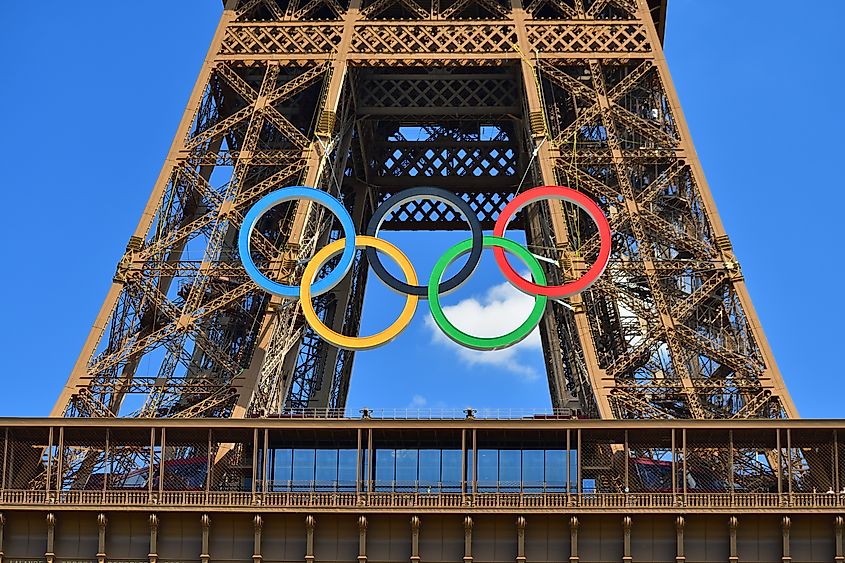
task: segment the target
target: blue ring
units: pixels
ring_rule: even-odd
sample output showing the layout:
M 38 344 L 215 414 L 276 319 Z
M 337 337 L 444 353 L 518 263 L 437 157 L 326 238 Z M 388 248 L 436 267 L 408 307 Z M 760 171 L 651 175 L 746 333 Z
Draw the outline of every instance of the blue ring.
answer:
M 269 209 L 283 202 L 300 199 L 315 202 L 328 208 L 340 221 L 346 242 L 338 264 L 330 274 L 316 282 L 311 289 L 312 295 L 316 296 L 328 292 L 341 282 L 352 266 L 356 248 L 354 223 L 352 217 L 340 201 L 324 191 L 304 186 L 291 186 L 272 192 L 256 202 L 246 215 L 238 236 L 238 247 L 242 263 L 249 277 L 263 289 L 272 294 L 287 298 L 298 298 L 300 294 L 299 286 L 281 284 L 270 279 L 260 272 L 252 259 L 250 249 L 250 238 L 258 221 Z

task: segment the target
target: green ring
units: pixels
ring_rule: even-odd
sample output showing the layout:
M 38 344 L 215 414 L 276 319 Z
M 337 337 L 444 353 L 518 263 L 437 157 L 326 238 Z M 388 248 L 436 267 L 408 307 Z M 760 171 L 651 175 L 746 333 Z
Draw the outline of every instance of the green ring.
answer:
M 432 270 L 428 285 L 428 302 L 433 319 L 438 326 L 451 340 L 468 348 L 482 351 L 504 349 L 519 343 L 531 333 L 541 320 L 547 304 L 547 296 L 535 295 L 535 303 L 530 315 L 520 326 L 505 335 L 494 337 L 479 337 L 467 334 L 457 328 L 446 318 L 439 301 L 438 288 L 445 271 L 451 263 L 471 250 L 473 239 L 468 239 L 448 249 L 438 261 Z M 521 259 L 529 268 L 535 282 L 540 285 L 546 285 L 546 278 L 538 259 L 523 246 L 506 238 L 484 235 L 483 240 L 483 248 L 499 247 Z

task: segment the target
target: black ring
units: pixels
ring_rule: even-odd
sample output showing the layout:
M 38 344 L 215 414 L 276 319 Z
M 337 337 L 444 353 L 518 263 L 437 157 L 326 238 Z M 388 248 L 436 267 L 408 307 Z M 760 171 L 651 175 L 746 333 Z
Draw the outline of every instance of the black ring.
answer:
M 375 211 L 367 226 L 366 235 L 376 237 L 386 215 L 396 207 L 413 199 L 424 198 L 437 200 L 452 206 L 462 213 L 469 224 L 472 235 L 472 246 L 466 263 L 458 273 L 438 285 L 438 294 L 445 294 L 459 287 L 473 274 L 480 261 L 483 250 L 483 231 L 481 223 L 469 204 L 453 192 L 434 187 L 417 187 L 407 189 L 395 194 L 382 203 Z M 390 288 L 402 294 L 418 296 L 427 300 L 427 286 L 410 285 L 396 278 L 385 269 L 376 250 L 368 246 L 366 250 L 367 260 L 378 278 Z

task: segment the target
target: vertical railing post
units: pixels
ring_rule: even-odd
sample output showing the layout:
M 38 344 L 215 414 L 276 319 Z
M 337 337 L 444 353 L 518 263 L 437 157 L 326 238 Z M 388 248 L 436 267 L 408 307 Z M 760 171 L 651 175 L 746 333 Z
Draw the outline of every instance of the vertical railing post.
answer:
M 462 429 L 461 432 L 461 491 L 462 499 L 465 503 L 465 497 L 467 493 L 467 472 L 466 468 L 467 458 L 467 450 L 466 429 Z M 441 470 L 441 481 L 442 479 L 442 468 Z
M 148 467 L 148 476 L 147 481 L 148 495 L 148 499 L 152 500 L 153 496 L 154 473 L 155 467 L 155 445 L 156 441 L 155 432 L 155 427 L 150 427 L 150 451 Z
M 630 452 L 629 448 L 628 431 L 629 430 L 625 429 L 624 434 L 624 451 L 623 449 L 624 457 L 624 493 L 630 493 L 629 470 Z M 627 503 L 627 497 L 626 500 Z
M 59 434 L 57 451 L 56 488 L 55 487 L 56 495 L 57 500 L 63 485 L 64 457 L 64 426 L 59 426 Z
M 683 500 L 683 504 L 685 507 L 688 503 L 687 492 L 688 487 L 687 466 L 687 435 L 686 428 L 682 428 L 682 472 Z
M 262 484 L 261 491 L 262 495 L 266 495 L 268 491 L 268 481 L 267 477 L 268 471 L 269 438 L 269 429 L 265 427 L 263 437 L 262 453 L 261 457 L 262 461 L 261 467 L 262 475 Z
M 571 432 L 568 427 L 566 430 L 566 449 L 565 462 L 566 466 L 565 470 L 566 480 L 566 484 L 567 506 L 571 505 L 571 458 L 570 460 L 571 452 Z
M 576 456 L 576 480 L 577 478 L 576 487 L 579 503 L 583 492 L 582 477 L 582 431 L 579 427 L 577 431 Z
M 473 428 L 472 431 L 472 447 L 473 451 L 472 462 L 472 494 L 474 495 L 478 493 L 478 459 L 477 436 L 477 429 Z
M 362 428 L 357 428 L 357 442 L 356 465 L 356 498 L 360 500 L 363 489 L 363 475 L 362 468 L 363 464 L 362 437 Z
M 368 493 L 372 493 L 374 490 L 374 482 L 373 484 L 375 466 L 374 457 L 373 430 L 371 426 L 367 431 L 367 446 L 368 450 L 367 463 L 367 489 Z
M 788 489 L 789 506 L 793 506 L 793 478 L 792 469 L 793 465 L 792 460 L 791 431 L 791 427 L 786 429 L 787 439 L 787 467 Z
M 162 502 L 163 499 L 164 485 L 166 474 L 166 427 L 161 427 L 161 451 L 159 465 L 159 473 L 158 494 L 159 502 Z
M 52 477 L 53 449 L 54 428 L 50 425 L 48 434 L 47 461 L 45 487 L 45 494 L 49 498 L 50 484 Z
M 781 428 L 776 428 L 776 445 L 777 455 L 776 464 L 777 484 L 777 488 L 779 503 L 781 506 L 783 503 L 783 467 L 782 469 L 783 461 L 783 456 L 781 440 Z
M 253 430 L 252 467 L 251 480 L 251 491 L 253 504 L 256 504 L 257 483 L 258 477 L 258 450 L 259 452 L 258 435 L 259 431 L 256 426 Z
M 5 492 L 7 485 L 7 469 L 9 466 L 8 462 L 9 448 L 9 429 L 7 426 L 4 431 L 3 456 L 2 475 L 0 486 L 0 491 Z
M 834 429 L 833 433 L 834 451 L 834 489 L 839 495 L 842 490 L 840 486 L 839 454 L 838 437 L 838 430 Z

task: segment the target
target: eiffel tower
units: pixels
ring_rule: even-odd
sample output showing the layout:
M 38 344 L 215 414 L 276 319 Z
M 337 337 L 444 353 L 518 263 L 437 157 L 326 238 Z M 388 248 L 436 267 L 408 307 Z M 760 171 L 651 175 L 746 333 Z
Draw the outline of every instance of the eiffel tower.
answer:
M 224 11 L 172 146 L 98 316 L 49 419 L 0 419 L 0 562 L 155 563 L 228 561 L 487 562 L 845 562 L 845 421 L 799 420 L 753 306 L 694 149 L 662 49 L 667 0 L 224 0 Z M 341 200 L 360 235 L 381 203 L 411 187 L 435 187 L 460 197 L 488 231 L 513 198 L 535 186 L 567 186 L 596 202 L 609 222 L 612 239 L 608 268 L 588 291 L 547 303 L 539 326 L 553 411 L 515 415 L 468 410 L 426 420 L 380 411 L 346 412 L 354 352 L 326 344 L 304 319 L 300 302 L 267 294 L 246 272 L 237 242 L 248 212 L 262 197 L 288 186 L 309 186 Z M 251 231 L 251 257 L 265 276 L 281 283 L 297 284 L 315 252 L 341 236 L 341 225 L 320 205 L 302 199 L 273 206 Z M 602 245 L 596 225 L 572 204 L 548 201 L 527 206 L 513 220 L 552 286 L 580 278 L 598 259 Z M 336 333 L 357 336 L 370 265 L 360 252 L 342 283 L 312 300 L 317 318 Z M 382 230 L 464 230 L 466 216 L 437 200 L 409 199 L 387 216 Z
M 504 205 L 525 186 L 568 185 L 590 196 L 604 209 L 614 234 L 610 267 L 598 284 L 564 306 L 549 306 L 540 328 L 552 405 L 599 418 L 792 418 L 796 413 L 752 305 L 742 275 L 705 180 L 661 48 L 666 2 L 630 0 L 459 0 L 294 1 L 254 0 L 228 3 L 162 171 L 116 271 L 112 286 L 51 415 L 73 417 L 246 417 L 313 409 L 344 410 L 355 354 L 325 344 L 303 322 L 298 307 L 263 293 L 245 274 L 234 246 L 245 211 L 261 196 L 286 185 L 307 185 L 339 194 L 362 230 L 376 205 L 405 188 L 424 184 L 449 189 L 468 202 L 488 230 Z M 546 273 L 553 280 L 578 277 L 599 251 L 595 226 L 556 203 L 533 206 L 520 221 L 531 249 L 558 264 Z M 255 243 L 266 267 L 280 280 L 298 280 L 308 259 L 335 227 L 311 204 L 280 206 Z M 359 259 L 347 280 L 316 303 L 319 315 L 334 331 L 357 334 L 368 268 Z M 466 228 L 460 216 L 448 207 L 412 200 L 390 215 L 385 230 L 445 230 Z

